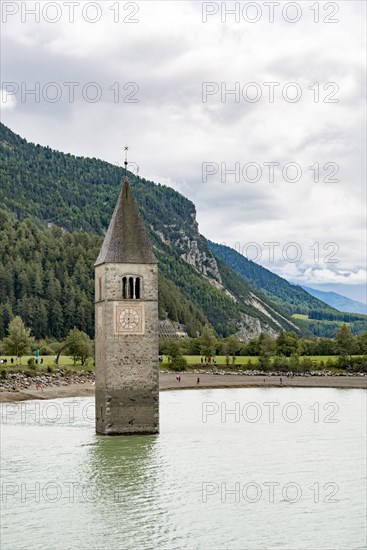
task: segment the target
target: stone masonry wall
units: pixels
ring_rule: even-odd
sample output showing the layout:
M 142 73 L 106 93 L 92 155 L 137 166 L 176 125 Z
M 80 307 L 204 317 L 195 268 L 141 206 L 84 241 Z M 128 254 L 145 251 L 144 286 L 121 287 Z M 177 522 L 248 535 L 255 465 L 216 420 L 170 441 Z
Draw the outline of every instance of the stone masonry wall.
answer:
M 97 429 L 98 433 L 157 433 L 159 424 L 158 411 L 158 398 L 159 394 L 158 381 L 158 286 L 157 282 L 158 272 L 157 265 L 147 264 L 104 264 L 96 267 L 96 409 Z M 144 318 L 144 334 L 116 334 L 116 306 L 143 308 Z M 142 283 L 140 300 L 122 300 L 122 280 L 123 276 L 140 276 Z M 100 278 L 102 285 L 101 301 L 99 300 Z

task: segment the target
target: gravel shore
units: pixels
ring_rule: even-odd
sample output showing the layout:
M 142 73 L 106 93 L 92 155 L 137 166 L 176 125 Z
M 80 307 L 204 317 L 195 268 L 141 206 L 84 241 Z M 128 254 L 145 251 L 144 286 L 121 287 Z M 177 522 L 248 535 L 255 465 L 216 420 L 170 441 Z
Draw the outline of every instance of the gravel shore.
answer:
M 273 375 L 248 372 L 244 373 L 206 373 L 198 371 L 194 373 L 180 373 L 181 381 L 177 382 L 175 373 L 160 372 L 160 390 L 204 389 L 215 388 L 269 387 L 323 387 L 367 389 L 367 375 L 337 375 L 318 373 L 289 377 L 283 374 L 280 383 L 280 375 L 275 373 Z M 52 399 L 66 397 L 93 396 L 95 391 L 93 372 L 76 375 L 64 376 L 60 373 L 50 375 L 42 375 L 31 378 L 21 374 L 14 374 L 10 377 L 0 381 L 0 402 L 9 402 L 40 399 Z

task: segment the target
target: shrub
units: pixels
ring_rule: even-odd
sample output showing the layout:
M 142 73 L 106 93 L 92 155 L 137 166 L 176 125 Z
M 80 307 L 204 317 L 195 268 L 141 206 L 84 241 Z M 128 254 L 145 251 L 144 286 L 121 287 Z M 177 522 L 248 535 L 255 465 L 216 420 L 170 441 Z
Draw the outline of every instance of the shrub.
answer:
M 181 356 L 182 357 L 177 357 L 172 359 L 172 360 L 169 364 L 168 362 L 168 367 L 169 369 L 177 372 L 180 371 L 185 371 L 187 368 L 187 362 L 185 358 Z
M 7 379 L 8 377 L 8 373 L 6 369 L 1 369 L 0 373 L 0 377 L 3 379 Z
M 342 369 L 344 369 L 348 368 L 350 364 L 350 360 L 345 356 L 339 356 L 337 362 L 337 366 Z
M 288 360 L 288 367 L 287 365 L 288 370 L 294 371 L 298 371 L 299 369 L 299 357 L 296 355 L 292 355 Z
M 41 341 L 38 347 L 40 356 L 44 356 L 55 355 L 53 348 L 50 347 L 45 341 Z
M 301 371 L 308 371 L 313 369 L 314 365 L 312 360 L 308 357 L 304 357 L 300 362 L 299 366 L 300 366 Z
M 289 366 L 288 359 L 285 357 L 279 356 L 281 357 L 275 357 L 272 364 L 271 368 L 275 370 L 284 371 L 285 371 L 289 370 Z
M 30 369 L 34 370 L 36 369 L 36 365 L 35 360 L 33 357 L 27 360 L 27 363 Z
M 93 361 L 92 357 L 88 357 L 84 362 L 85 369 L 90 372 L 92 372 L 94 369 L 94 359 Z
M 350 357 L 348 363 L 347 370 L 350 372 L 360 372 L 367 373 L 367 357 Z
M 51 355 L 56 355 L 65 344 L 65 342 L 59 342 L 55 341 L 57 342 L 52 342 L 48 344 L 48 346 L 52 351 Z
M 260 369 L 265 370 L 270 370 L 271 364 L 271 362 L 270 357 L 266 356 L 259 356 L 258 365 Z M 250 360 L 248 364 L 251 362 Z
M 28 377 L 32 378 L 32 377 L 36 376 L 35 370 L 29 368 L 24 370 L 24 374 Z

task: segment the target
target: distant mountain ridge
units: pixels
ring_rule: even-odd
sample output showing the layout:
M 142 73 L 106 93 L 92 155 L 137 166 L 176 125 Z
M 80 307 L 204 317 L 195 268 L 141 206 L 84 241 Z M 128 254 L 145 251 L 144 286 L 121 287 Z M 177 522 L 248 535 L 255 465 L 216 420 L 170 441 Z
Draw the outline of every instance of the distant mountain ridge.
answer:
M 359 301 L 351 299 L 345 296 L 335 292 L 331 291 L 323 291 L 317 290 L 307 286 L 301 285 L 304 290 L 313 296 L 321 300 L 339 311 L 343 312 L 347 312 L 367 315 L 367 305 Z
M 367 329 L 367 317 L 359 313 L 343 312 L 322 300 L 320 296 L 314 296 L 299 285 L 294 285 L 263 267 L 248 259 L 241 254 L 225 245 L 221 245 L 208 241 L 208 245 L 212 251 L 234 271 L 258 292 L 292 316 L 292 319 L 297 318 L 298 322 L 317 336 L 333 337 L 342 323 L 349 323 L 351 330 L 357 334 Z
M 210 248 L 218 257 L 255 288 L 264 294 L 290 314 L 307 314 L 312 310 L 328 310 L 332 308 L 316 297 L 312 296 L 304 290 L 301 286 L 293 285 L 281 277 L 275 274 L 269 270 L 254 262 L 228 246 L 217 244 L 208 240 L 208 244 Z

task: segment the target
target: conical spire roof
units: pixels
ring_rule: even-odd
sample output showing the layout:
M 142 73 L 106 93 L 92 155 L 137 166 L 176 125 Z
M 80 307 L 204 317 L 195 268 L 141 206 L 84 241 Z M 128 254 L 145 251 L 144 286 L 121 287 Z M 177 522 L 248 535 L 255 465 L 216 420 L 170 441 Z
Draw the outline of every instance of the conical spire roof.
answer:
M 127 179 L 126 178 L 124 184 L 119 196 L 113 215 L 97 260 L 95 266 L 105 263 L 123 263 L 154 264 L 158 263 L 153 251 L 148 235 L 141 218 L 131 189 Z

